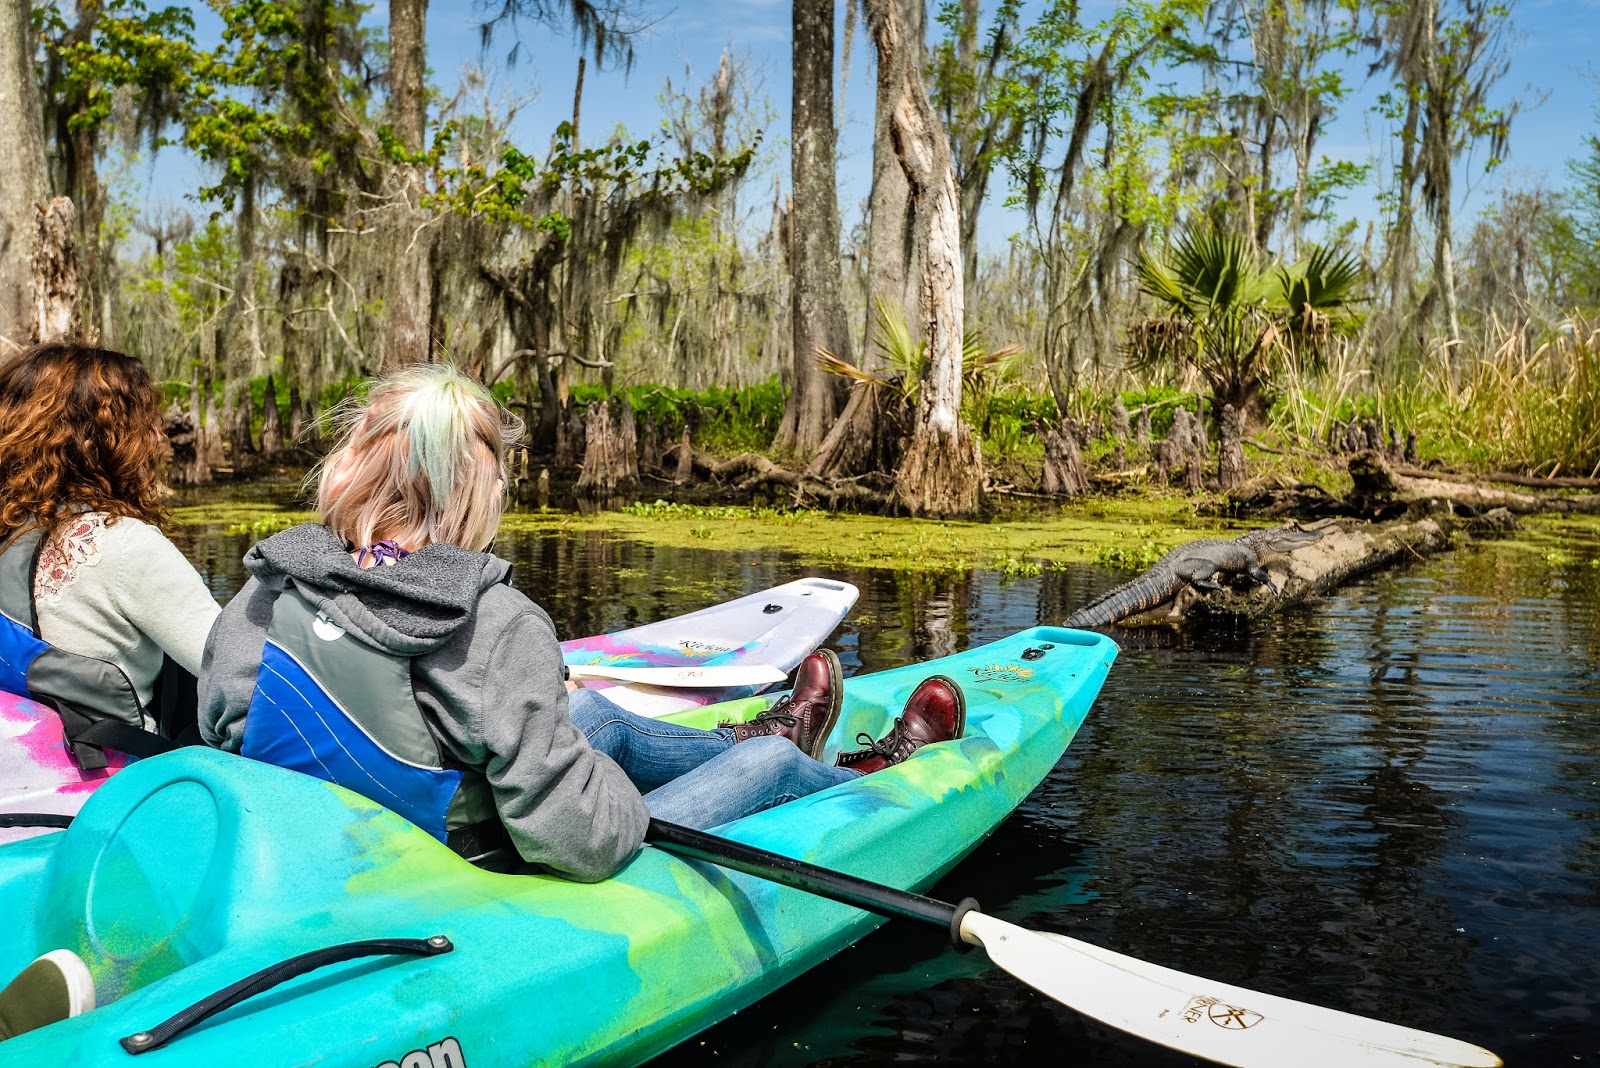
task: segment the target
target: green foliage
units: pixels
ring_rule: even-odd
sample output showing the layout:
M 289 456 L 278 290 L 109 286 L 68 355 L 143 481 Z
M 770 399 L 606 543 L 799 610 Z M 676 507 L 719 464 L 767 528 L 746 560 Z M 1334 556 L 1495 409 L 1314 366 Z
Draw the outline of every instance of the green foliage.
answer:
M 820 352 L 818 362 L 826 372 L 866 383 L 897 394 L 902 404 L 908 408 L 916 406 L 927 361 L 926 344 L 921 341 L 914 341 L 903 311 L 882 298 L 875 300 L 875 327 L 873 343 L 885 368 L 882 373 L 863 370 L 829 352 Z M 963 336 L 962 361 L 962 398 L 963 414 L 969 423 L 977 423 L 984 434 L 989 422 L 989 399 L 1007 373 L 1010 360 L 1018 351 L 1016 345 L 988 351 L 980 332 L 969 329 Z
M 1403 430 L 1417 432 L 1423 460 L 1438 458 L 1452 464 L 1536 473 L 1592 475 L 1600 472 L 1600 326 L 1575 318 L 1544 335 L 1502 326 L 1483 352 L 1446 359 L 1442 354 L 1418 368 L 1416 373 L 1375 387 L 1365 376 L 1335 367 L 1320 377 L 1296 381 L 1272 411 L 1272 425 L 1284 439 L 1315 447 L 1324 441 L 1330 422 L 1361 418 L 1384 419 Z
M 1156 539 L 1154 528 L 1140 527 L 1132 532 L 1127 540 L 1120 540 L 1112 544 L 1103 546 L 1097 552 L 1096 561 L 1109 569 L 1141 572 L 1150 568 L 1168 551 L 1168 547 Z
M 274 514 L 260 518 L 227 524 L 224 531 L 230 534 L 243 534 L 259 539 L 289 528 L 302 520 L 295 517 L 278 514 Z
M 628 386 L 615 391 L 626 397 L 641 425 L 647 419 L 653 419 L 664 445 L 676 440 L 688 424 L 694 443 L 706 450 L 729 453 L 763 449 L 770 443 L 782 418 L 784 398 L 781 384 L 775 379 L 759 385 L 730 390 L 715 386 L 701 391 L 655 386 Z M 576 385 L 571 392 L 575 403 L 588 404 L 608 396 L 602 385 Z
M 695 519 L 714 520 L 776 520 L 791 524 L 823 516 L 828 513 L 806 508 L 777 508 L 761 506 L 709 506 L 688 504 L 657 499 L 653 502 L 638 501 L 621 508 L 623 514 L 657 520 Z M 691 531 L 692 536 L 705 537 L 710 535 L 695 534 Z M 693 530 L 708 530 L 711 528 L 698 527 Z
M 1039 576 L 1043 571 L 1042 565 L 1037 561 L 1009 554 L 996 554 L 988 563 L 989 569 L 999 572 L 1003 577 L 1009 579 Z
M 1136 324 L 1130 334 L 1130 357 L 1135 366 L 1150 369 L 1165 364 L 1195 368 L 1211 386 L 1218 410 L 1224 402 L 1243 408 L 1270 388 L 1273 375 L 1287 363 L 1318 364 L 1336 335 L 1349 333 L 1359 321 L 1352 311 L 1366 270 L 1354 255 L 1314 246 L 1304 264 L 1265 272 L 1247 240 L 1240 235 L 1212 229 L 1182 233 L 1162 261 L 1142 250 L 1135 264 L 1142 290 L 1164 308 L 1166 315 Z

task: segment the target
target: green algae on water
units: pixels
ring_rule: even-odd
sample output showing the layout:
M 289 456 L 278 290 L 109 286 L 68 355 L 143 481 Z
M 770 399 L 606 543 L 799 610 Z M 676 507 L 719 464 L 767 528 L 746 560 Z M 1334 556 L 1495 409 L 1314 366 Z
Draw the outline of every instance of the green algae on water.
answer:
M 1230 536 L 1251 525 L 1199 516 L 1188 497 L 1157 497 L 1134 499 L 1087 498 L 1056 509 L 1018 512 L 988 522 L 929 520 L 739 506 L 700 506 L 657 501 L 590 515 L 553 511 L 507 513 L 501 528 L 504 533 L 603 534 L 657 546 L 751 552 L 777 551 L 820 565 L 877 567 L 905 571 L 953 571 L 987 567 L 1017 577 L 1039 574 L 1044 567 L 1106 560 L 1108 552 L 1120 546 L 1135 559 L 1197 537 Z

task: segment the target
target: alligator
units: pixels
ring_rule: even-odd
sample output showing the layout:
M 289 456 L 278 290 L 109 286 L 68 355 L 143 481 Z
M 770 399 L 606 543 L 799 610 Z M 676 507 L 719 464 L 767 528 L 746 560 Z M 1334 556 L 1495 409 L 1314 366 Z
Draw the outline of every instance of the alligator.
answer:
M 1323 533 L 1281 527 L 1252 531 L 1232 540 L 1208 539 L 1193 540 L 1170 551 L 1140 577 L 1118 586 L 1093 603 L 1073 613 L 1066 621 L 1067 627 L 1091 627 L 1109 625 L 1161 605 L 1188 587 L 1207 592 L 1224 589 L 1217 576 L 1227 576 L 1232 581 L 1243 579 L 1265 586 L 1275 594 L 1279 591 L 1263 565 L 1266 559 L 1320 539 Z

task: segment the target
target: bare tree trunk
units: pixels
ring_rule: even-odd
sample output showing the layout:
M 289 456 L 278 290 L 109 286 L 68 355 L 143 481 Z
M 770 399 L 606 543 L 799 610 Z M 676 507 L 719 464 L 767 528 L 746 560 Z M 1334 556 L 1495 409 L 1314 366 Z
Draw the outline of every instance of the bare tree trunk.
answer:
M 689 427 L 686 424 L 682 431 L 677 452 L 674 475 L 674 484 L 679 485 L 686 484 L 693 476 L 693 452 Z
M 871 333 L 876 321 L 874 301 L 882 299 L 903 313 L 915 341 L 922 333 L 917 311 L 921 305 L 921 249 L 916 242 L 914 210 L 908 178 L 895 153 L 894 112 L 901 86 L 913 71 L 921 78 L 925 33 L 923 0 L 894 0 L 906 31 L 903 49 L 886 61 L 880 50 L 878 58 L 874 122 L 873 174 L 869 195 L 868 232 L 868 294 L 864 340 L 864 367 L 875 364 Z
M 36 205 L 37 234 L 34 244 L 32 264 L 33 284 L 33 321 L 31 341 L 45 341 L 84 337 L 79 288 L 79 265 L 76 253 L 73 204 L 67 197 L 55 197 L 47 205 Z
M 34 68 L 29 0 L 0 0 L 0 144 L 5 147 L 0 153 L 0 352 L 7 342 L 19 346 L 26 343 L 33 327 L 31 262 L 37 227 L 35 209 L 49 195 L 40 104 Z
M 1013 145 L 1022 130 L 1015 109 L 989 107 L 991 88 L 1016 30 L 1016 12 L 997 11 L 986 51 L 981 56 L 978 47 L 980 0 L 960 0 L 960 20 L 953 58 L 957 69 L 940 72 L 939 79 L 947 99 L 943 122 L 952 142 L 961 207 L 961 242 L 964 270 L 964 291 L 971 296 L 976 289 L 978 261 L 977 223 L 991 172 L 1002 147 Z
M 792 181 L 795 198 L 791 215 L 792 322 L 794 382 L 777 448 L 805 460 L 816 453 L 837 411 L 833 380 L 817 365 L 817 349 L 825 349 L 848 361 L 851 349 L 842 296 L 833 99 L 833 0 L 793 3 Z
M 1245 458 L 1242 445 L 1243 431 L 1243 415 L 1230 405 L 1225 405 L 1220 421 L 1218 481 L 1219 489 L 1225 492 L 1243 484 L 1247 476 Z
M 582 473 L 576 485 L 579 495 L 602 496 L 636 485 L 638 480 L 635 428 L 632 410 L 625 398 L 614 397 L 607 401 L 596 402 L 589 407 L 585 420 L 586 447 L 582 463 Z
M 273 462 L 282 456 L 284 446 L 281 413 L 277 403 L 277 395 L 274 377 L 269 374 L 265 390 L 260 450 L 264 458 Z
M 1436 210 L 1435 265 L 1438 291 L 1442 302 L 1448 341 L 1460 341 L 1461 335 L 1453 255 L 1452 214 L 1450 201 L 1448 196 L 1441 198 Z M 1457 356 L 1452 352 L 1450 362 L 1453 367 L 1457 362 Z
M 211 477 L 201 440 L 201 429 L 192 411 L 185 411 L 176 398 L 164 413 L 164 427 L 171 449 L 169 476 L 172 484 L 182 486 L 202 485 L 211 482 Z
M 430 324 L 434 275 L 431 259 L 432 233 L 424 213 L 412 203 L 420 191 L 421 175 L 412 165 L 399 165 L 395 173 L 397 222 L 391 238 L 389 265 L 385 283 L 385 321 L 382 354 L 383 367 L 390 369 L 427 361 L 431 358 Z M 426 110 L 425 83 L 425 31 L 427 0 L 392 0 L 389 6 L 390 88 L 389 108 L 392 126 L 402 145 L 410 153 L 423 152 Z
M 256 238 L 255 180 L 251 179 L 244 184 L 241 194 L 238 225 L 239 263 L 234 282 L 234 290 L 223 312 L 219 339 L 224 348 L 224 374 L 222 416 L 234 477 L 248 473 L 256 452 L 251 433 L 253 407 L 249 385 L 255 362 L 259 332 L 259 313 L 254 301 Z M 246 326 L 240 319 L 246 313 L 252 321 Z
M 896 473 L 896 501 L 912 515 L 971 515 L 979 509 L 982 480 L 981 457 L 977 440 L 960 416 L 964 297 L 959 235 L 959 204 L 949 143 L 928 97 L 920 68 L 907 62 L 908 33 L 899 0 L 866 0 L 867 14 L 881 69 L 899 73 L 896 85 L 878 87 L 893 89 L 894 149 L 909 184 L 918 245 L 922 251 L 921 306 L 927 355 L 910 443 Z

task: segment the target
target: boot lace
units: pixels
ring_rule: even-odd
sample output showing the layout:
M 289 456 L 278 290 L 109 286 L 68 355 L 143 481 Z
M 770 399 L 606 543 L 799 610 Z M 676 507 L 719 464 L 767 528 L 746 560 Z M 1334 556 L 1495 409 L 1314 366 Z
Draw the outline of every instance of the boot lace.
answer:
M 893 728 L 881 739 L 876 739 L 866 732 L 857 733 L 856 744 L 863 747 L 861 750 L 847 754 L 842 758 L 853 764 L 873 755 L 881 756 L 891 764 L 900 763 L 918 747 L 915 741 L 904 731 L 902 718 L 898 717 L 894 720 Z
M 744 725 L 751 727 L 762 724 L 776 723 L 785 728 L 792 728 L 800 723 L 799 717 L 786 711 L 792 704 L 792 698 L 786 694 L 772 707 L 758 714 Z M 737 725 L 730 721 L 718 724 L 724 727 Z

